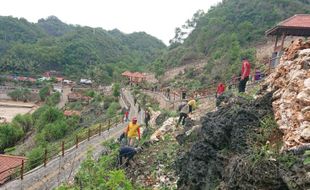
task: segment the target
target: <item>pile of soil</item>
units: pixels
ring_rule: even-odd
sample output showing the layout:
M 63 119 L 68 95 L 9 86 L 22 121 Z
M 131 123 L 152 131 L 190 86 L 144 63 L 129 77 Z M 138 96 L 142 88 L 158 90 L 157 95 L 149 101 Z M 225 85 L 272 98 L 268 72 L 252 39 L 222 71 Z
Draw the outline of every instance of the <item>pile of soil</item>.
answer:
M 232 95 L 223 96 L 224 105 L 215 112 L 211 112 L 205 115 L 201 120 L 202 125 L 201 132 L 193 135 L 198 135 L 195 139 L 193 142 L 187 142 L 192 145 L 187 152 L 183 153 L 184 149 L 180 151 L 180 155 L 176 162 L 176 172 L 179 177 L 178 184 L 178 189 L 189 189 L 193 190 L 198 189 L 288 189 L 287 185 L 282 179 L 280 173 L 279 165 L 277 161 L 267 159 L 259 163 L 251 165 L 246 158 L 253 152 L 253 140 L 255 144 L 255 134 L 259 128 L 261 119 L 268 115 L 273 115 L 272 108 L 272 93 L 268 93 L 263 97 L 254 101 L 250 101 L 241 97 L 232 97 Z

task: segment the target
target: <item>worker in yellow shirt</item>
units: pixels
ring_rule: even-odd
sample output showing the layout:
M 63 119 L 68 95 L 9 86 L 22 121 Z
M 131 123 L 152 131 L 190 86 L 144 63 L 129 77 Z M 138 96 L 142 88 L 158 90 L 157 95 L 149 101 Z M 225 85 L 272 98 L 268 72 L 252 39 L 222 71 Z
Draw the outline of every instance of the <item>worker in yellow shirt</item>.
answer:
M 185 125 L 185 121 L 189 114 L 192 113 L 193 109 L 197 108 L 196 107 L 196 100 L 194 98 L 190 98 L 192 99 L 186 104 L 181 104 L 179 108 L 180 114 L 179 119 L 177 125 L 178 127 L 180 123 L 183 125 Z
M 137 123 L 137 118 L 135 117 L 131 120 L 133 121 L 129 123 L 127 127 L 127 132 L 126 132 L 128 140 L 128 144 L 129 146 L 133 146 L 137 137 L 138 137 L 140 141 L 140 127 Z

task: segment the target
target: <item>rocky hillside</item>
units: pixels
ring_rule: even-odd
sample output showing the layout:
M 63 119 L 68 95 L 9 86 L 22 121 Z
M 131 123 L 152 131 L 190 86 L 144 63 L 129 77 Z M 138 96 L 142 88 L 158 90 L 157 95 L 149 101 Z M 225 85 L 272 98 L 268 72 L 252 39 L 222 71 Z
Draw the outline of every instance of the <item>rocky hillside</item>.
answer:
M 269 92 L 274 91 L 273 98 L 273 109 L 275 114 L 275 118 L 281 130 L 283 131 L 284 135 L 283 139 L 285 143 L 283 148 L 285 149 L 298 147 L 304 145 L 308 145 L 310 148 L 310 69 L 310 41 L 304 42 L 301 40 L 295 40 L 287 50 L 275 71 L 266 79 L 265 86 Z

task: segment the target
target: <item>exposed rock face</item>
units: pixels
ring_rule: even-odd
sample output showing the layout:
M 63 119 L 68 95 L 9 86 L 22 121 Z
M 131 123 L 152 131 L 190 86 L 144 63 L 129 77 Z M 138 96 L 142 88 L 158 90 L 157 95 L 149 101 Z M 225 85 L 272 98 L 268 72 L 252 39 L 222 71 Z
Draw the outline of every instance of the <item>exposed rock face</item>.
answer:
M 219 188 L 219 181 L 222 181 L 221 185 L 223 189 L 287 189 L 285 184 L 279 175 L 279 171 L 276 163 L 272 160 L 261 163 L 255 167 L 248 167 L 249 165 L 244 157 L 248 156 L 251 149 L 252 134 L 258 129 L 260 121 L 263 117 L 272 113 L 271 92 L 267 96 L 250 103 L 244 99 L 237 96 L 226 101 L 227 105 L 214 112 L 208 113 L 202 120 L 202 126 L 201 130 L 189 151 L 179 157 L 176 163 L 177 173 L 179 175 L 178 188 L 183 190 L 202 189 L 214 189 Z M 230 152 L 230 154 L 224 154 L 225 150 Z M 248 175 L 242 175 L 248 171 Z M 268 169 L 268 173 L 264 172 Z
M 280 128 L 284 134 L 283 138 L 284 142 L 283 148 L 286 149 L 310 143 L 310 103 L 310 58 L 310 41 L 304 43 L 300 39 L 291 44 L 285 53 L 275 71 L 266 79 L 265 84 L 268 85 L 268 91 L 276 91 L 273 95 L 273 109 L 275 114 L 275 118 Z

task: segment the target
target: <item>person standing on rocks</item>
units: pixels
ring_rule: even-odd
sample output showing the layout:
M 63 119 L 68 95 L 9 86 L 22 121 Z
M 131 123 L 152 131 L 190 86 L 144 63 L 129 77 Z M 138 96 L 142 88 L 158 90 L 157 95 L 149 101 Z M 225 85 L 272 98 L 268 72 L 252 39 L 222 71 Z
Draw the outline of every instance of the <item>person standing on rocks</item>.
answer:
M 137 118 L 135 116 L 129 124 L 128 124 L 126 132 L 128 140 L 128 145 L 130 146 L 134 146 L 136 138 L 138 137 L 139 141 L 140 139 L 140 127 L 137 122 Z
M 241 77 L 240 79 L 239 86 L 239 93 L 241 92 L 245 92 L 246 86 L 247 81 L 249 80 L 249 76 L 251 71 L 251 66 L 247 58 L 246 57 L 242 59 Z
M 197 108 L 196 107 L 196 100 L 192 98 L 188 103 L 184 105 L 185 104 L 181 104 L 179 107 L 180 113 L 179 119 L 177 125 L 178 127 L 181 122 L 183 126 L 184 124 L 185 126 L 185 121 L 189 114 L 192 113 L 193 109 Z
M 217 88 L 216 97 L 216 107 L 220 106 L 219 105 L 219 98 L 225 91 L 225 85 L 223 83 L 219 83 Z

